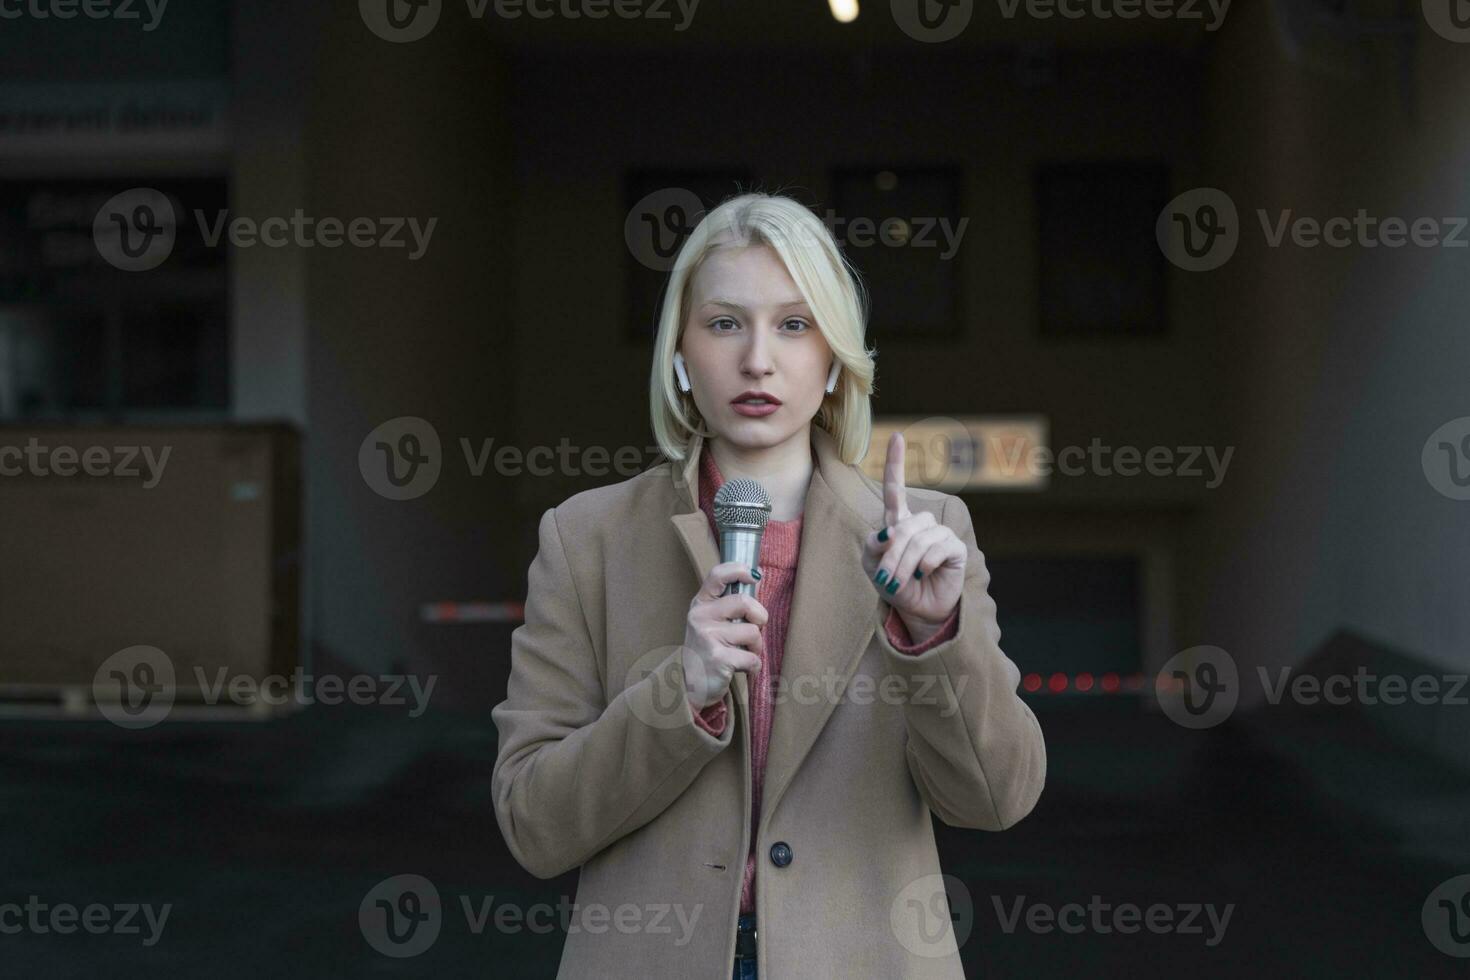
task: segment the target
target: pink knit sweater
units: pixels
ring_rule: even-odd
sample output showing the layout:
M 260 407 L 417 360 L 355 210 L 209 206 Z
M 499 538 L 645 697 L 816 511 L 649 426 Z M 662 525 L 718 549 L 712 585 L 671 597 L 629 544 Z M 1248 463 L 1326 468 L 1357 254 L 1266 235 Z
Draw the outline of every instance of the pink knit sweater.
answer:
M 762 574 L 756 596 L 770 616 L 762 631 L 764 642 L 761 671 L 751 684 L 752 828 L 759 825 L 764 774 L 773 716 L 772 678 L 780 675 L 794 589 L 803 517 L 787 521 L 769 521 L 762 536 L 759 565 Z M 890 608 L 884 629 L 896 651 L 917 656 L 957 634 L 958 605 L 937 633 L 924 643 L 915 645 L 896 611 Z M 707 447 L 702 449 L 699 473 L 700 503 L 715 534 L 713 501 L 718 488 L 725 481 Z M 722 735 L 728 718 L 723 699 L 695 712 L 695 722 L 714 736 Z M 741 914 L 753 914 L 756 869 L 755 838 L 753 833 L 742 884 Z

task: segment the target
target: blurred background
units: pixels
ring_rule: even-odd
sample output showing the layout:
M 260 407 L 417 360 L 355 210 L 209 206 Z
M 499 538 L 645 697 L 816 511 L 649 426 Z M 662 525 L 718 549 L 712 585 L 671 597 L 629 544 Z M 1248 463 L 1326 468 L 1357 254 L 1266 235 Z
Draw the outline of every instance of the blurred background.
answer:
M 0 959 L 15 976 L 554 976 L 565 931 L 499 927 L 468 912 L 571 902 L 577 875 L 539 882 L 510 859 L 490 806 L 495 727 L 541 513 L 581 490 L 623 480 L 658 462 L 646 410 L 653 318 L 672 254 L 702 210 L 746 189 L 790 193 L 826 220 L 873 295 L 869 343 L 879 349 L 873 469 L 894 426 L 909 434 L 910 481 L 962 496 L 988 563 L 1003 639 L 1048 739 L 1049 785 L 1032 816 L 1004 835 L 936 828 L 968 976 L 1464 976 L 1470 947 L 1470 412 L 1466 390 L 1470 183 L 1470 14 L 1461 0 L 1103 0 L 676 2 L 0 0 L 0 815 Z M 404 874 L 444 903 L 438 938 L 407 951 L 371 923 L 372 897 Z M 1019 907 L 1167 906 L 1174 926 L 1126 931 L 1013 925 Z

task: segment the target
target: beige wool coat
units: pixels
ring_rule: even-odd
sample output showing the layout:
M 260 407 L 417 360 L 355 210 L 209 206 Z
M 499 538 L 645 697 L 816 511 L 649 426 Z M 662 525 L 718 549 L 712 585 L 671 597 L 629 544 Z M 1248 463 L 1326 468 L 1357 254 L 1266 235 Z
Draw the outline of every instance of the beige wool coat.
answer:
M 1044 786 L 1047 753 L 1037 719 L 1018 695 L 1019 670 L 1002 652 L 989 578 L 965 503 L 950 494 L 909 488 L 910 511 L 928 510 L 970 548 L 955 637 L 918 656 L 895 651 L 882 626 L 888 608 L 861 565 L 864 536 L 885 525 L 882 486 L 839 458 L 832 435 L 812 425 L 814 458 L 758 825 L 751 827 L 752 786 L 747 676 L 737 672 L 725 697 L 730 720 L 719 739 L 696 726 L 684 687 L 680 651 L 691 599 L 720 555 L 705 514 L 698 506 L 699 440 L 681 466 L 667 461 L 624 482 L 579 493 L 542 515 L 523 624 L 513 632 L 508 698 L 492 710 L 500 745 L 492 779 L 496 818 L 512 854 L 531 874 L 544 879 L 581 867 L 575 901 L 560 923 L 567 931 L 558 977 L 723 980 L 731 976 L 743 871 L 752 833 L 755 839 L 758 967 L 761 980 L 820 978 L 963 978 L 958 949 L 947 917 L 930 812 L 952 827 L 1004 831 L 1031 812 Z

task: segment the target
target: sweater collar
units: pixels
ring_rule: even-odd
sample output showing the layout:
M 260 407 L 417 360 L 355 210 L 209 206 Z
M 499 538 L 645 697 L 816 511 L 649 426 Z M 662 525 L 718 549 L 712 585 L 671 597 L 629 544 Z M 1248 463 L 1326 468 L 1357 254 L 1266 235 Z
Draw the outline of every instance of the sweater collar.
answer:
M 786 521 L 768 521 L 761 537 L 759 563 L 761 567 L 793 568 L 797 565 L 803 516 Z M 707 516 L 712 532 L 718 540 L 718 530 L 714 514 L 714 498 L 719 488 L 726 482 L 712 453 L 707 446 L 702 446 L 699 468 L 700 507 Z
M 845 463 L 840 457 L 835 437 L 814 422 L 811 428 L 811 444 L 814 459 L 813 488 L 809 488 L 802 516 L 803 521 L 809 524 L 812 511 L 813 493 L 829 494 L 849 512 L 848 518 L 875 531 L 883 525 L 884 513 L 881 486 L 862 472 L 858 465 Z M 677 500 L 675 517 L 699 513 L 700 469 L 705 440 L 702 435 L 694 434 L 684 460 L 669 462 L 669 472 Z

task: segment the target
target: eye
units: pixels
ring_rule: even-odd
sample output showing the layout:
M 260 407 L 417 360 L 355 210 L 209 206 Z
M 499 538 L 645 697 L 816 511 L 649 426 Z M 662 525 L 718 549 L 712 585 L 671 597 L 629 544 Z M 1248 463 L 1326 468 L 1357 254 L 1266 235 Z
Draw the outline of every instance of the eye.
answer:
M 738 323 L 731 318 L 727 317 L 721 317 L 711 322 L 710 326 L 716 332 L 732 332 L 728 330 L 720 330 L 720 324 L 729 324 L 733 327 L 738 327 Z
M 794 325 L 796 329 L 789 331 L 797 333 L 806 331 L 810 326 L 805 320 L 793 317 L 783 322 L 783 327 Z

